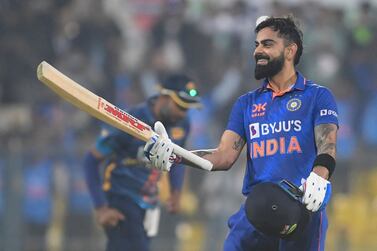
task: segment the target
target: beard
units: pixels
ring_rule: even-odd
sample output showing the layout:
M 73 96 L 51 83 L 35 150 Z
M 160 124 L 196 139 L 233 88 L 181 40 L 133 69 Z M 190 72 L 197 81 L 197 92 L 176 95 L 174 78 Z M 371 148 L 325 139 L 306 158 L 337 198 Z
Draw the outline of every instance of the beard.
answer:
M 258 54 L 255 57 L 256 61 L 258 61 L 258 59 L 267 59 L 268 63 L 265 65 L 260 65 L 256 64 L 255 69 L 255 78 L 258 80 L 265 78 L 270 78 L 274 76 L 282 70 L 284 63 L 284 56 L 283 51 L 277 58 L 271 59 L 267 56 L 266 55 Z

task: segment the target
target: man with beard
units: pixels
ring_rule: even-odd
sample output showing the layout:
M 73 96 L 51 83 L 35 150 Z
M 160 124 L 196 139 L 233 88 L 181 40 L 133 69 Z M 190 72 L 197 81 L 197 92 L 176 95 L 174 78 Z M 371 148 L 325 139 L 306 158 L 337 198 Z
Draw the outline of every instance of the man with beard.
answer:
M 157 232 L 159 215 L 157 183 L 160 177 L 160 171 L 151 167 L 143 153 L 144 142 L 133 137 L 113 127 L 103 129 L 94 147 L 85 155 L 84 166 L 88 188 L 94 204 L 96 220 L 105 230 L 107 237 L 107 251 L 145 251 L 149 250 L 150 237 L 154 236 Z M 152 126 L 158 120 L 164 123 L 171 138 L 176 144 L 184 145 L 190 130 L 190 126 L 187 114 L 188 109 L 201 106 L 200 98 L 194 82 L 187 76 L 183 74 L 174 74 L 167 77 L 162 83 L 159 95 L 150 98 L 144 103 L 128 110 L 129 113 Z M 184 176 L 184 166 L 178 166 L 169 173 L 171 194 L 167 206 L 168 211 L 175 213 L 179 211 L 179 199 Z M 162 132 L 156 127 L 156 132 L 168 138 L 166 131 Z
M 291 225 L 285 225 L 281 228 L 276 228 L 277 223 L 272 220 L 281 207 L 277 204 L 267 205 L 263 211 L 264 205 L 253 206 L 262 212 L 258 220 L 266 227 L 275 231 L 264 232 L 248 221 L 250 211 L 242 204 L 239 211 L 230 217 L 228 222 L 229 232 L 224 244 L 224 251 L 244 251 L 248 250 L 259 251 L 304 251 L 324 250 L 325 237 L 328 224 L 325 209 L 331 194 L 331 185 L 329 179 L 335 168 L 336 142 L 338 125 L 336 104 L 333 96 L 329 90 L 305 78 L 295 67 L 299 62 L 303 50 L 302 33 L 291 16 L 286 17 L 262 17 L 257 20 L 254 56 L 256 62 L 255 75 L 256 80 L 263 79 L 260 88 L 245 94 L 237 99 L 230 114 L 227 126 L 216 149 L 194 151 L 200 156 L 213 163 L 212 170 L 229 170 L 238 158 L 245 144 L 247 148 L 247 163 L 242 192 L 246 197 L 258 185 L 266 182 L 280 184 L 284 180 L 290 181 L 297 187 L 301 185 L 302 194 L 298 197 L 297 192 L 293 193 L 291 188 L 286 189 L 310 215 L 304 226 L 300 226 L 301 215 L 292 215 L 300 220 Z M 153 141 L 147 142 L 145 150 L 152 164 L 164 170 L 170 170 L 169 156 L 164 158 L 166 149 L 170 149 L 169 140 L 160 137 Z M 261 193 L 259 197 L 261 202 L 268 201 L 268 194 Z

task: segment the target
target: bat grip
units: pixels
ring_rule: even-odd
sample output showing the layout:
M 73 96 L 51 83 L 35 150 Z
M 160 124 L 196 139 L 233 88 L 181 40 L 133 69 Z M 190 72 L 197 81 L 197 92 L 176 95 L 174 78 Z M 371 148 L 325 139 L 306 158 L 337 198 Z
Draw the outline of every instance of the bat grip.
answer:
M 212 170 L 213 164 L 209 161 L 181 147 L 179 145 L 173 144 L 173 152 L 178 155 L 182 157 L 184 159 L 194 164 L 198 167 L 205 170 L 210 171 Z

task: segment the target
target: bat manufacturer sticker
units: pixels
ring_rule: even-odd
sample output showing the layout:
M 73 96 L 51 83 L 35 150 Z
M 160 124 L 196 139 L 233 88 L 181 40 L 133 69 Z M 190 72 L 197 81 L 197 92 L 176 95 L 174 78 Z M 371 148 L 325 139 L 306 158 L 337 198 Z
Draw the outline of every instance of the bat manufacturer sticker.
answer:
M 110 104 L 103 104 L 106 106 L 102 109 L 117 119 L 122 121 L 126 123 L 131 125 L 132 127 L 137 128 L 137 129 L 142 131 L 145 130 L 149 131 L 151 129 L 150 128 L 138 122 L 138 120 L 130 115 L 123 111 L 119 108 Z

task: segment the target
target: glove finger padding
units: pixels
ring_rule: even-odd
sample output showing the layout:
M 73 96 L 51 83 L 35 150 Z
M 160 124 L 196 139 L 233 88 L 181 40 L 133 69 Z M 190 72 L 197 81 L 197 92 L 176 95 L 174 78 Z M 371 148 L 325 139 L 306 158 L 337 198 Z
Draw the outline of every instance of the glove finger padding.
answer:
M 147 142 L 144 147 L 144 153 L 145 157 L 150 161 L 153 154 L 156 147 L 156 143 L 157 145 L 158 143 L 159 136 L 158 135 L 154 135 L 156 136 L 151 137 Z
M 144 152 L 146 156 L 151 162 L 152 166 L 160 170 L 165 171 L 169 171 L 173 161 L 171 161 L 173 153 L 173 144 L 169 138 L 166 130 L 163 124 L 159 121 L 157 121 L 154 126 L 155 131 L 158 135 L 153 136 L 146 144 L 144 148 Z
M 164 171 L 170 171 L 170 168 L 172 164 L 173 163 L 169 161 L 171 155 L 173 151 L 172 143 L 171 143 L 170 139 L 158 139 L 158 140 L 152 148 L 151 153 L 153 153 L 150 158 L 152 165 L 156 167 L 158 169 Z
M 151 139 L 150 138 L 147 142 L 144 147 L 144 154 L 149 160 L 151 159 L 151 155 L 153 155 L 158 147 L 161 138 L 166 139 L 168 139 L 168 135 L 164 126 L 160 121 L 157 121 L 154 125 L 154 129 L 157 134 L 158 135 L 154 135 Z
M 170 162 L 170 157 L 173 151 L 173 148 L 171 144 L 171 140 L 170 142 L 167 142 L 165 146 L 161 148 L 161 157 L 160 162 L 161 168 L 159 169 L 166 171 L 170 171 L 170 168 L 172 164 L 172 162 Z
M 163 124 L 159 121 L 157 121 L 154 125 L 154 129 L 157 134 L 162 138 L 164 139 L 168 139 L 169 138 L 166 130 Z
M 315 212 L 322 208 L 326 206 L 330 198 L 331 194 L 331 183 L 325 179 L 313 172 L 311 172 L 311 173 L 307 179 L 303 186 L 304 194 L 302 202 L 305 204 L 307 209 L 313 212 Z

